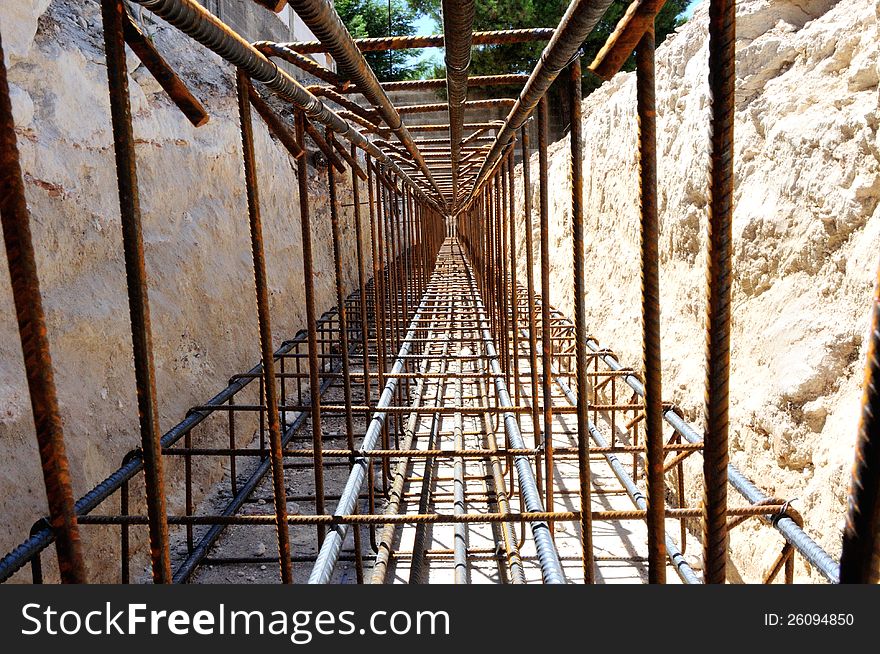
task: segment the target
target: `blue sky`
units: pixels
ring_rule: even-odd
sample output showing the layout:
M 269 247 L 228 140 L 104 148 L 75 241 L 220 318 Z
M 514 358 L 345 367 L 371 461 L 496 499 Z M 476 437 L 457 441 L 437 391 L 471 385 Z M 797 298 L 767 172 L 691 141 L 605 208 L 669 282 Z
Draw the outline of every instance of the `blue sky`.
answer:
M 416 35 L 429 35 L 437 33 L 437 27 L 434 21 L 426 15 L 422 15 L 415 23 Z M 442 63 L 442 57 L 441 50 L 437 48 L 427 48 L 422 50 L 416 60 L 418 61 L 433 60 L 437 63 Z
M 430 17 L 423 15 L 415 21 L 416 35 L 429 35 L 438 33 L 438 27 Z M 442 63 L 442 54 L 440 49 L 436 48 L 426 48 L 421 51 L 420 60 L 433 60 L 438 63 Z M 683 13 L 683 16 L 690 18 L 696 6 L 704 0 L 692 0 Z
M 694 9 L 704 0 L 691 0 L 688 6 L 685 10 L 682 15 L 688 18 L 692 16 Z
M 416 31 L 416 35 L 427 35 L 434 34 L 436 30 L 435 21 L 426 15 L 422 15 L 415 23 Z

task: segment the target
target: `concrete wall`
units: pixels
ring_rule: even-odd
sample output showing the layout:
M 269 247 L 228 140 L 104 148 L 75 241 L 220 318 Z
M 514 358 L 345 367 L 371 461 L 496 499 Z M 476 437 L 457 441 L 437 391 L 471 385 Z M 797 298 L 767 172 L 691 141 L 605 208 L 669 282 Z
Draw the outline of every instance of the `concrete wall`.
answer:
M 249 41 L 268 40 L 279 42 L 308 41 L 315 40 L 314 35 L 292 9 L 286 5 L 280 13 L 276 14 L 250 0 L 202 0 L 202 4 L 218 17 Z M 329 55 L 323 54 L 309 55 L 325 67 L 335 70 L 335 63 Z M 302 73 L 298 71 L 297 78 L 301 77 Z
M 3 44 L 16 42 L 7 55 L 13 109 L 58 393 L 75 496 L 81 496 L 118 468 L 124 455 L 140 441 L 100 11 L 97 0 L 54 0 L 49 4 L 0 3 Z M 211 122 L 194 129 L 135 57 L 129 57 L 129 82 L 137 156 L 161 430 L 166 431 L 183 419 L 189 407 L 203 402 L 225 387 L 230 376 L 254 366 L 260 355 L 238 115 L 231 67 L 174 29 L 143 16 L 143 23 L 156 45 L 208 109 Z M 0 250 L 0 488 L 0 556 L 27 538 L 30 527 L 47 509 L 5 257 Z M 305 326 L 301 232 L 294 162 L 257 117 L 254 128 L 275 348 Z M 309 180 L 317 312 L 325 312 L 335 304 L 335 279 L 326 187 L 327 168 L 312 168 Z M 90 581 L 118 581 L 118 528 L 83 527 Z M 339 177 L 345 292 L 355 289 L 357 276 L 349 176 Z M 224 472 L 222 463 L 201 462 L 194 468 L 196 501 L 212 490 Z M 183 503 L 182 464 L 170 460 L 166 465 L 169 511 L 180 512 Z M 228 442 L 224 416 L 198 426 L 194 442 L 208 447 Z M 134 528 L 133 578 L 139 577 L 147 561 L 144 529 Z M 143 511 L 142 476 L 131 483 L 132 510 Z M 243 417 L 236 427 L 242 446 L 254 435 L 256 426 Z M 56 579 L 52 550 L 43 557 L 48 581 Z M 107 501 L 106 512 L 117 511 L 119 497 Z M 26 569 L 14 581 L 30 580 Z

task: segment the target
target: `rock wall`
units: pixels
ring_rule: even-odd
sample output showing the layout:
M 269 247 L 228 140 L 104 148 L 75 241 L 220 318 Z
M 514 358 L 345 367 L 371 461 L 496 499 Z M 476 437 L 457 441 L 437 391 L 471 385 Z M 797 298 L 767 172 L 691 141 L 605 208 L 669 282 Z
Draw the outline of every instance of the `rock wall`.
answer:
M 118 467 L 124 454 L 140 443 L 99 5 L 93 0 L 35 0 L 0 4 L 0 28 L 7 57 L 20 151 L 75 494 L 80 496 Z M 204 103 L 212 119 L 198 130 L 189 124 L 132 54 L 129 59 L 132 112 L 136 138 L 161 424 L 163 432 L 181 420 L 189 406 L 203 402 L 225 386 L 230 375 L 248 369 L 260 359 L 255 298 L 237 108 L 231 67 L 163 23 L 146 23 L 156 45 Z M 4 253 L 0 253 L 0 450 L 0 552 L 6 552 L 26 537 L 31 523 L 46 513 L 45 499 Z M 305 326 L 299 210 L 293 161 L 256 117 L 255 134 L 275 347 Z M 312 169 L 309 181 L 315 261 L 314 276 L 319 314 L 335 305 L 335 281 L 326 188 L 326 168 Z M 116 580 L 114 557 L 118 529 L 84 528 L 92 581 Z M 358 286 L 351 206 L 342 210 L 346 292 Z M 171 509 L 181 509 L 181 466 L 168 464 Z M 220 477 L 220 467 L 196 468 L 196 499 Z M 197 441 L 207 447 L 225 432 L 224 419 L 199 428 Z M 349 175 L 345 175 L 339 203 L 351 205 Z M 133 486 L 132 498 L 141 495 L 140 486 Z
M 880 143 L 878 6 L 874 0 L 744 0 L 738 3 L 732 380 L 730 445 L 733 462 L 772 496 L 790 498 L 805 517 L 808 532 L 837 557 L 858 412 L 869 312 L 880 244 Z M 708 3 L 702 3 L 694 17 L 657 50 L 657 101 L 664 397 L 681 405 L 689 419 L 700 425 L 704 382 L 705 263 L 709 105 L 707 49 Z M 637 132 L 634 72 L 619 75 L 583 101 L 588 328 L 604 346 L 616 349 L 625 365 L 641 365 Z M 570 199 L 568 140 L 564 139 L 551 146 L 550 176 L 552 302 L 572 315 Z M 745 580 L 757 581 L 782 546 L 779 537 L 751 520 L 732 533 L 733 560 Z M 700 486 L 691 483 L 690 505 L 699 502 Z M 537 197 L 537 157 L 532 162 L 533 197 Z M 798 562 L 799 580 L 817 578 Z M 539 243 L 537 213 L 533 217 L 535 243 Z

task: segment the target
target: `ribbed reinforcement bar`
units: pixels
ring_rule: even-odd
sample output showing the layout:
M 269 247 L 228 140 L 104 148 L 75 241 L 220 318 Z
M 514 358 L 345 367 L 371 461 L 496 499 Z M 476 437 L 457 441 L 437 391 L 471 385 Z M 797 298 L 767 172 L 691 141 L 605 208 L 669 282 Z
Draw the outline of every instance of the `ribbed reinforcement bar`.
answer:
M 549 584 L 565 583 L 565 579 L 561 562 L 548 524 L 545 520 L 529 523 L 535 543 L 544 581 Z M 500 367 L 492 335 L 486 326 L 484 306 L 475 282 L 470 265 L 467 265 L 468 273 L 481 324 L 480 328 L 489 365 L 489 372 L 493 375 L 497 401 L 502 409 L 512 406 L 503 371 Z M 533 513 L 542 513 L 544 508 L 530 461 L 526 456 L 516 456 L 514 462 L 526 510 Z M 526 447 L 514 413 L 505 412 L 503 417 L 506 436 L 510 446 L 516 448 Z
M 531 115 L 555 79 L 576 54 L 586 38 L 600 20 L 611 3 L 611 0 L 574 0 L 559 23 L 552 38 L 544 50 L 539 61 L 509 114 L 491 149 L 478 173 L 472 194 L 486 178 L 516 132 Z
M 786 538 L 807 561 L 827 579 L 833 583 L 837 583 L 840 565 L 792 519 L 783 515 L 767 521 Z M 748 501 L 754 505 L 771 499 L 732 464 L 728 464 L 727 469 L 728 482 Z M 663 415 L 664 421 L 674 428 L 690 443 L 702 443 L 703 439 L 692 427 L 673 410 L 667 408 Z M 594 352 L 598 353 L 603 362 L 612 370 L 617 371 L 625 370 L 614 355 L 606 351 L 593 339 L 589 339 L 586 344 Z M 644 384 L 633 374 L 628 374 L 623 377 L 624 382 L 634 390 L 640 397 L 644 397 Z
M 352 469 L 333 515 L 347 515 L 353 513 L 366 478 L 369 464 L 368 452 L 377 446 L 388 416 L 381 408 L 392 404 L 398 384 L 398 377 L 391 376 L 387 380 L 360 448 L 364 455 L 356 458 Z M 347 529 L 347 525 L 334 525 L 327 534 L 321 547 L 316 561 L 308 580 L 308 584 L 324 584 L 328 583 L 339 556 Z M 412 342 L 419 328 L 417 321 L 426 305 L 424 298 L 415 314 L 413 321 L 403 341 L 391 371 L 394 375 L 403 371 L 405 362 L 404 357 L 409 354 L 412 348 Z

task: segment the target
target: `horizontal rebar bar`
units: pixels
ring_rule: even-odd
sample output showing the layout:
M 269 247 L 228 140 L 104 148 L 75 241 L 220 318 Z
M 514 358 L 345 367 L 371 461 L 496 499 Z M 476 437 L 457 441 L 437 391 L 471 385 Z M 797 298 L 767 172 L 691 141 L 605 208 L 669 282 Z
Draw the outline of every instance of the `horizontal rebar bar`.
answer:
M 334 525 L 338 528 L 352 524 L 439 524 L 525 522 L 533 526 L 550 521 L 580 521 L 581 511 L 528 511 L 520 513 L 401 514 L 396 515 L 355 513 L 326 515 L 287 515 L 288 525 Z M 278 523 L 274 514 L 169 516 L 168 524 L 191 525 L 273 525 Z M 81 525 L 148 525 L 148 517 L 144 515 L 88 515 L 81 518 Z M 733 517 L 766 516 L 775 517 L 787 509 L 787 504 L 770 504 L 764 505 L 728 508 L 727 515 Z M 648 513 L 643 509 L 628 510 L 608 510 L 590 511 L 595 521 L 644 521 Z M 665 513 L 668 518 L 679 519 L 696 518 L 701 515 L 701 507 L 668 508 Z M 319 554 L 315 564 L 323 564 L 325 557 Z
M 426 36 L 399 36 L 364 38 L 353 40 L 361 52 L 371 52 L 389 50 L 409 49 L 433 47 L 444 47 L 444 35 L 428 35 Z M 472 45 L 498 45 L 551 39 L 554 32 L 553 28 L 528 28 L 507 30 L 472 32 Z M 310 54 L 328 52 L 326 45 L 319 41 L 285 43 L 284 46 L 302 54 Z
M 338 525 L 329 531 L 321 547 L 320 553 L 309 577 L 309 584 L 321 584 L 328 583 L 342 546 L 346 532 L 345 525 Z M 398 383 L 397 378 L 392 377 L 388 379 L 373 413 L 370 424 L 362 442 L 361 449 L 367 452 L 376 446 L 388 415 L 383 410 L 384 406 L 389 406 L 394 396 Z M 334 514 L 341 515 L 351 514 L 357 501 L 366 478 L 368 464 L 366 459 L 360 457 L 355 460 Z M 417 329 L 411 326 L 401 345 L 398 356 L 392 368 L 391 373 L 402 372 L 405 362 L 401 357 L 409 353 L 412 346 L 408 339 L 415 336 Z M 414 312 L 417 318 L 420 314 L 421 306 Z
M 801 555 L 827 579 L 833 583 L 837 583 L 839 564 L 793 520 L 785 515 L 769 521 Z M 728 481 L 751 505 L 766 501 L 770 498 L 759 489 L 732 464 L 728 464 Z M 666 409 L 663 414 L 664 420 L 675 429 L 690 443 L 702 443 L 702 437 L 672 409 Z M 619 370 L 623 368 L 612 351 L 602 349 L 594 339 L 588 339 L 587 344 L 590 349 L 601 356 L 602 361 L 613 370 Z M 624 381 L 640 396 L 644 396 L 644 388 L 642 383 L 633 373 L 624 377 Z

